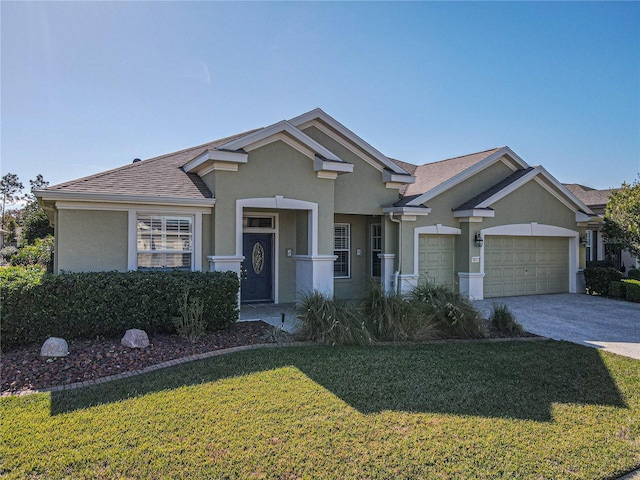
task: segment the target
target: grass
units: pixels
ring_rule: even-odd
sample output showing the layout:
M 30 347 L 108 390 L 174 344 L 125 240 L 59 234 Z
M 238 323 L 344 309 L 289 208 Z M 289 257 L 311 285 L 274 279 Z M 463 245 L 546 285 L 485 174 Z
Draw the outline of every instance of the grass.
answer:
M 474 478 L 586 479 L 611 478 L 640 465 L 640 361 L 568 343 L 550 341 L 431 345 L 400 347 L 287 347 L 248 351 L 191 363 L 133 378 L 72 391 L 1 399 L 1 473 L 7 478 Z

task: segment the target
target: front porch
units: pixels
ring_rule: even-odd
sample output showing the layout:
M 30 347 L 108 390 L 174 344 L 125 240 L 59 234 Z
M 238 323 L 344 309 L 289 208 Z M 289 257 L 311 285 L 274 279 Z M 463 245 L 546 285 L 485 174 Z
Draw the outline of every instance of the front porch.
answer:
M 260 320 L 266 323 L 279 328 L 289 333 L 294 333 L 301 323 L 297 317 L 298 311 L 295 303 L 284 303 L 280 304 L 266 303 L 257 304 L 242 304 L 240 310 L 239 321 L 256 321 Z

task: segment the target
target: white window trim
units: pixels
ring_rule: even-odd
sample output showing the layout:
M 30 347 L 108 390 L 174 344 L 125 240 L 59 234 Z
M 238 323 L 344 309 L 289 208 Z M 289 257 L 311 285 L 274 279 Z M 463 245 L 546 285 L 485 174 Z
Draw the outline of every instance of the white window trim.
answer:
M 192 258 L 191 271 L 202 271 L 202 212 L 195 212 L 182 209 L 175 209 L 169 207 L 163 210 L 146 210 L 128 209 L 128 250 L 127 254 L 128 260 L 128 271 L 135 271 L 138 269 L 137 258 L 137 219 L 138 215 L 185 216 L 191 217 L 193 229 L 192 236 L 193 249 Z
M 334 223 L 334 257 L 336 251 L 347 251 L 347 276 L 336 276 L 334 270 L 334 279 L 350 279 L 351 277 L 351 227 L 349 223 Z M 346 249 L 342 249 L 338 250 L 335 249 L 335 226 L 347 226 L 347 236 L 348 244 Z

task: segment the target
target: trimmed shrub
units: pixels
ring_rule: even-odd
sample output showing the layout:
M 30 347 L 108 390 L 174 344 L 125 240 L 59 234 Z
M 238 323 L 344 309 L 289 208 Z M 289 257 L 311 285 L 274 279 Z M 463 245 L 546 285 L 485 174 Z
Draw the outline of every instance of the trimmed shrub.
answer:
M 520 334 L 524 332 L 522 325 L 518 322 L 513 314 L 505 304 L 500 304 L 492 303 L 492 311 L 489 320 L 489 324 L 492 329 L 497 332 L 510 335 L 515 334 Z
M 640 302 L 640 280 L 635 280 L 624 280 L 623 283 L 625 284 L 626 294 L 626 300 L 633 302 Z
M 482 338 L 486 336 L 485 327 L 481 314 L 471 303 L 468 299 L 444 286 L 427 283 L 423 283 L 411 291 L 409 297 L 420 317 L 430 323 L 446 337 L 461 338 Z
M 42 274 L 42 270 L 21 269 L 26 273 L 3 272 L 0 268 L 0 305 L 2 349 L 42 341 L 51 335 L 68 339 L 119 335 L 129 328 L 140 328 L 149 333 L 174 332 L 173 318 L 179 315 L 179 299 L 182 291 L 187 287 L 192 295 L 202 300 L 207 330 L 221 329 L 235 322 L 238 317 L 237 294 L 239 286 L 237 275 L 232 272 L 113 272 L 65 273 L 58 275 Z
M 627 273 L 629 279 L 638 280 L 640 280 L 640 269 L 637 269 L 633 268 L 628 271 L 628 275 Z
M 615 281 L 610 283 L 608 290 L 611 297 L 620 298 L 624 299 L 625 297 L 625 288 L 626 284 L 621 281 Z
M 620 281 L 623 277 L 622 273 L 617 270 L 617 269 L 609 267 L 594 267 L 585 269 L 584 272 L 585 280 L 588 293 L 592 294 L 609 295 L 609 285 L 613 282 Z
M 374 343 L 374 337 L 368 329 L 356 305 L 351 305 L 328 298 L 316 291 L 315 291 L 302 297 L 301 308 L 302 329 L 300 333 L 304 338 L 326 344 L 333 345 L 369 345 Z

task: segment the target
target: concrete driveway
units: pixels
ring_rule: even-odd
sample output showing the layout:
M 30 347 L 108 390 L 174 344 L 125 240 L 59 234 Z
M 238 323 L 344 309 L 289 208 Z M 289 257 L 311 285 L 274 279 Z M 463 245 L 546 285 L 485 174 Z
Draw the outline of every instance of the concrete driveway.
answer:
M 486 314 L 491 310 L 492 303 L 506 304 L 526 330 L 533 333 L 558 340 L 564 340 L 605 350 L 640 360 L 640 303 L 635 303 L 581 294 L 553 294 L 551 295 L 540 295 L 508 297 L 476 301 L 473 303 Z

